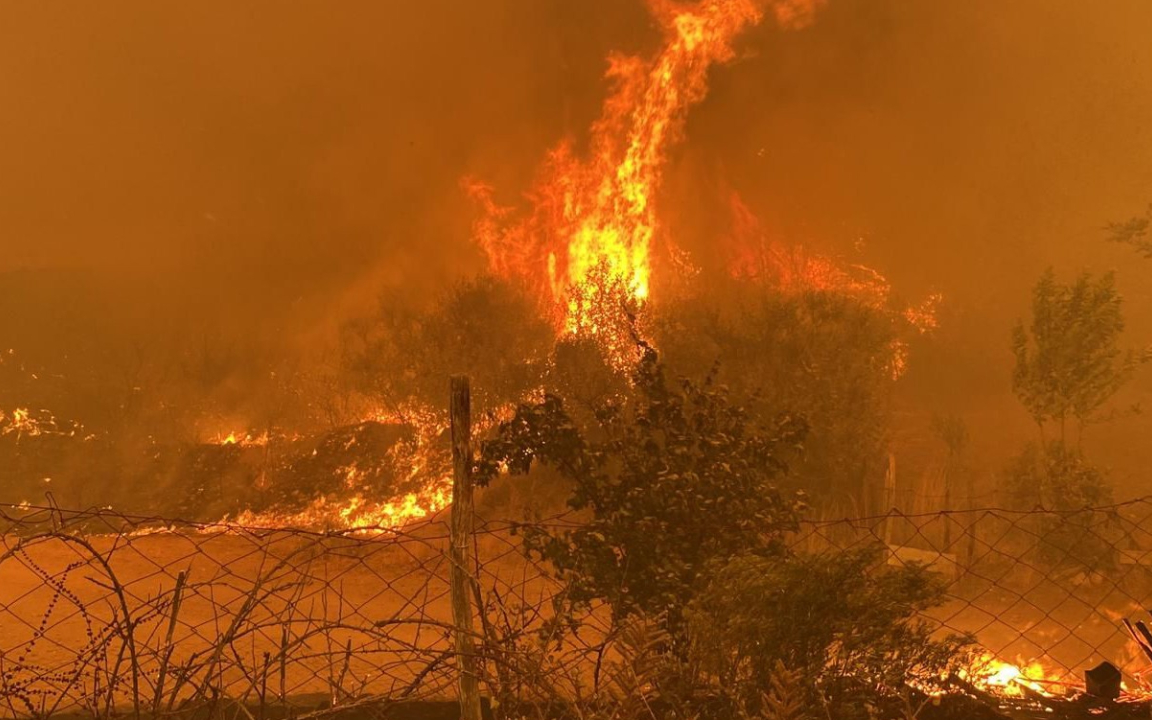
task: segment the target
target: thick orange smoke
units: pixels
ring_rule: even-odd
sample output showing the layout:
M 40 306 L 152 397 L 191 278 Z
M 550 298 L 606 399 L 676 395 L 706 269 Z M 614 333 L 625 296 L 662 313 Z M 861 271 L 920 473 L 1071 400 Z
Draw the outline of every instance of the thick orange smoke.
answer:
M 493 272 L 525 281 L 555 308 L 557 324 L 568 333 L 596 335 L 605 332 L 597 300 L 616 302 L 618 289 L 632 303 L 644 303 L 650 292 L 652 242 L 658 228 L 654 203 L 671 146 L 681 138 L 687 110 L 706 96 L 708 69 L 733 57 L 731 42 L 742 30 L 761 21 L 764 4 L 753 0 L 707 0 L 691 5 L 655 0 L 650 4 L 664 31 L 664 47 L 651 59 L 621 56 L 610 57 L 608 75 L 614 86 L 592 131 L 587 156 L 577 157 L 570 142 L 563 142 L 549 154 L 535 187 L 528 195 L 532 210 L 525 217 L 515 217 L 512 210 L 494 204 L 489 187 L 470 182 L 469 189 L 485 211 L 476 228 L 476 237 L 488 255 Z M 771 5 L 779 23 L 791 27 L 809 20 L 817 0 L 790 0 Z

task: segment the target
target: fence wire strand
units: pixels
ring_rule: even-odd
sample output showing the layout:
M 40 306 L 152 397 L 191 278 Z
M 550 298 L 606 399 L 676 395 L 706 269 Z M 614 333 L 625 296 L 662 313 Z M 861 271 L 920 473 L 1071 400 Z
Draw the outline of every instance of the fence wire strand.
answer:
M 154 715 L 196 708 L 253 707 L 292 703 L 313 708 L 452 698 L 455 686 L 446 513 L 404 529 L 354 533 L 241 527 L 126 515 L 108 510 L 66 511 L 59 508 L 0 505 L 0 714 L 22 718 L 75 710 L 103 718 L 115 711 Z M 971 633 L 988 652 L 1007 661 L 1038 661 L 1053 673 L 1076 673 L 1105 659 L 1132 673 L 1144 668 L 1120 621 L 1143 614 L 1152 589 L 1152 497 L 1107 507 L 1071 511 L 983 509 L 806 522 L 790 540 L 794 551 L 821 554 L 871 546 L 883 549 L 888 564 L 925 563 L 947 581 L 947 603 L 924 613 L 942 632 Z M 542 642 L 564 587 L 524 554 L 510 522 L 477 522 L 474 592 L 480 610 L 477 637 L 488 683 L 548 682 L 553 692 L 578 697 L 597 670 L 611 629 L 605 612 L 590 612 L 578 638 Z M 571 519 L 556 518 L 551 527 L 571 526 Z

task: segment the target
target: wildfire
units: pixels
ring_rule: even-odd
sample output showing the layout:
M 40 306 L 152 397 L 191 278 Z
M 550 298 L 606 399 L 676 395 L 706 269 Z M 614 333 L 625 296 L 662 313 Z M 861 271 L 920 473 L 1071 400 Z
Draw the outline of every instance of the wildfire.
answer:
M 381 461 L 391 470 L 402 493 L 395 497 L 382 500 L 372 499 L 361 483 L 367 471 L 354 461 L 340 469 L 345 492 L 330 496 L 317 497 L 304 509 L 296 511 L 243 512 L 234 518 L 223 520 L 223 526 L 333 528 L 358 532 L 377 532 L 398 528 L 412 521 L 433 515 L 451 504 L 452 477 L 447 448 L 437 441 L 447 429 L 446 419 L 431 409 L 414 403 L 394 411 L 371 411 L 364 420 L 410 427 L 413 431 L 412 437 L 398 441 Z M 242 444 L 243 439 L 231 435 L 222 439 L 222 444 Z
M 51 435 L 66 437 L 75 437 L 82 428 L 78 423 L 61 423 L 47 410 L 32 411 L 26 408 L 17 407 L 9 415 L 0 409 L 0 436 L 14 435 L 17 440 L 27 437 L 35 437 Z M 93 436 L 89 435 L 84 438 L 90 440 Z
M 223 445 L 235 445 L 241 447 L 263 447 L 267 445 L 270 439 L 268 431 L 259 434 L 255 434 L 250 432 L 240 432 L 232 431 L 232 432 L 216 434 L 209 442 L 210 444 Z
M 832 291 L 853 297 L 865 305 L 877 309 L 884 308 L 890 301 L 891 285 L 887 279 L 874 269 L 861 265 L 844 264 L 807 251 L 802 246 L 781 243 L 769 238 L 760 221 L 738 194 L 733 193 L 729 199 L 731 229 L 726 241 L 729 258 L 728 269 L 732 277 L 768 284 L 782 292 L 788 293 Z
M 1005 662 L 989 654 L 985 654 L 975 661 L 970 670 L 960 673 L 961 677 L 984 691 L 997 696 L 1012 699 L 1020 699 L 1035 696 L 1049 698 L 1060 697 L 1079 687 L 1079 683 L 1070 681 L 1065 677 L 1048 672 L 1038 661 L 1020 661 L 1016 664 Z
M 632 313 L 648 299 L 651 288 L 651 246 L 658 229 L 655 202 L 670 149 L 682 136 L 687 110 L 706 96 L 708 69 L 733 57 L 732 40 L 743 30 L 761 21 L 763 3 L 752 0 L 704 0 L 688 7 L 665 0 L 651 0 L 652 10 L 664 30 L 664 46 L 652 59 L 618 56 L 609 59 L 608 79 L 614 84 L 598 121 L 593 125 L 587 155 L 578 158 L 571 142 L 563 142 L 549 154 L 534 189 L 528 195 L 532 211 L 516 220 L 511 209 L 495 204 L 490 187 L 472 182 L 467 187 L 484 211 L 474 230 L 495 272 L 533 285 L 554 309 L 559 328 L 570 334 L 604 336 L 613 331 L 605 325 L 605 306 L 625 305 L 624 313 Z M 813 0 L 789 0 L 771 5 L 779 22 L 791 28 L 808 20 L 817 3 Z
M 1022 696 L 1024 688 L 1043 694 L 1048 694 L 1044 687 L 1035 681 L 1044 679 L 1044 670 L 1039 664 L 1034 662 L 1025 665 L 1023 669 L 1015 665 L 996 660 L 988 660 L 978 679 L 985 687 L 998 690 L 1009 696 Z
M 94 440 L 96 434 L 82 434 L 85 428 L 79 421 L 58 419 L 52 411 L 47 409 L 32 409 L 27 406 L 17 406 L 9 413 L 0 408 L 0 437 L 11 436 L 18 442 L 22 439 L 50 436 L 64 438 L 80 437 L 85 441 Z M 0 366 L 6 366 L 6 370 L 16 375 L 18 384 L 28 381 L 36 382 L 40 380 L 39 374 L 27 370 L 22 362 L 17 361 L 16 349 L 11 348 L 0 352 Z
M 890 281 L 876 270 L 861 264 L 845 263 L 807 251 L 802 246 L 785 244 L 769 238 L 758 219 L 737 194 L 733 193 L 728 201 L 732 228 L 726 238 L 729 273 L 735 278 L 767 285 L 782 293 L 834 293 L 852 298 L 862 305 L 889 316 L 898 327 L 905 327 L 919 334 L 928 334 L 939 327 L 938 310 L 944 299 L 941 293 L 931 293 L 920 303 L 903 307 L 895 301 Z M 887 368 L 893 380 L 901 378 L 907 369 L 909 349 L 906 339 L 897 338 L 890 344 Z

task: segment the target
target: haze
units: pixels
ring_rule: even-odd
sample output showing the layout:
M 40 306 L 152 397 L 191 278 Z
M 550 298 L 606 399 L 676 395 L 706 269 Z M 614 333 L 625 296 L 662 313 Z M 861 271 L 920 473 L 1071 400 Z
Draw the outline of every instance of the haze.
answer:
M 526 189 L 544 152 L 564 136 L 580 137 L 599 112 L 607 54 L 650 50 L 658 35 L 639 0 L 500 0 L 484 3 L 210 2 L 177 5 L 145 2 L 7 4 L 0 20 L 0 348 L 12 348 L 40 373 L 73 376 L 120 363 L 126 348 L 169 346 L 198 336 L 244 338 L 253 376 L 266 372 L 269 358 L 332 346 L 339 325 L 369 307 L 383 288 L 422 299 L 485 267 L 470 230 L 475 211 L 459 185 L 466 175 L 489 180 L 509 202 Z M 909 299 L 942 292 L 941 334 L 914 356 L 900 392 L 911 407 L 966 414 L 993 467 L 1019 443 L 1002 439 L 1028 423 L 1010 395 L 1009 328 L 1028 313 L 1030 289 L 1045 266 L 1068 278 L 1082 269 L 1117 271 L 1133 347 L 1152 339 L 1152 263 L 1105 239 L 1104 225 L 1139 214 L 1152 199 L 1152 4 L 1138 0 L 1098 3 L 1050 0 L 901 3 L 894 0 L 830 0 L 812 27 L 784 33 L 767 23 L 739 38 L 739 59 L 713 71 L 710 95 L 693 110 L 664 188 L 669 233 L 705 266 L 715 252 L 710 199 L 718 189 L 737 191 L 774 237 L 877 268 Z M 1090 438 L 1124 495 L 1147 489 L 1138 474 L 1152 459 L 1145 418 L 1132 415 Z M 1152 375 L 1143 371 L 1124 394 L 1124 405 L 1149 399 Z M 94 398 L 70 399 L 68 412 L 92 425 Z M 243 388 L 230 380 L 228 396 L 242 405 Z

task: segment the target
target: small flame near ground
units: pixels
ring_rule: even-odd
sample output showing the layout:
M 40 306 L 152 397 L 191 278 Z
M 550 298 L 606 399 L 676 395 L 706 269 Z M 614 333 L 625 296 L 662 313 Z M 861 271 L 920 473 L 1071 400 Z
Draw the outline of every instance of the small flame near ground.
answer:
M 232 431 L 232 432 L 216 434 L 209 442 L 210 444 L 227 445 L 234 445 L 242 447 L 262 447 L 267 446 L 270 439 L 269 431 L 257 434 L 249 432 L 242 432 Z
M 16 407 L 9 414 L 0 409 L 0 436 L 12 435 L 19 439 L 45 436 L 74 437 L 80 436 L 85 440 L 91 440 L 96 436 L 83 434 L 83 426 L 76 422 L 60 421 L 47 409 L 33 410 L 26 407 Z
M 370 533 L 396 529 L 410 522 L 433 515 L 451 503 L 452 477 L 444 449 L 435 441 L 447 430 L 447 421 L 430 408 L 409 405 L 395 411 L 372 411 L 362 420 L 410 427 L 413 433 L 412 437 L 398 441 L 383 460 L 392 470 L 399 487 L 418 487 L 415 492 L 405 492 L 398 497 L 381 500 L 370 498 L 358 489 L 365 470 L 354 462 L 342 468 L 343 482 L 350 494 L 338 497 L 318 496 L 304 509 L 296 511 L 245 511 L 232 518 L 225 518 L 220 524 L 254 528 L 290 527 L 336 529 L 360 533 Z M 214 438 L 214 444 L 259 447 L 268 446 L 268 433 L 258 435 L 242 432 L 231 432 Z
M 1028 691 L 1047 697 L 1058 697 L 1066 694 L 1077 686 L 1065 677 L 1050 673 L 1037 661 L 1018 661 L 1014 664 L 1003 661 L 989 654 L 983 654 L 973 665 L 971 669 L 960 674 L 961 678 L 970 682 L 977 687 L 998 696 L 1016 699 L 1024 699 Z
M 984 653 L 976 659 L 968 670 L 960 673 L 959 677 L 985 693 L 1010 701 L 1026 701 L 1042 698 L 1052 700 L 1075 697 L 1086 692 L 1083 679 L 1065 670 L 1055 671 L 1045 667 L 1040 661 L 1019 659 L 1014 662 L 1006 662 L 989 653 Z M 1152 699 L 1152 689 L 1144 678 L 1148 671 L 1135 673 L 1136 688 L 1122 682 L 1119 701 L 1123 703 L 1146 702 Z

